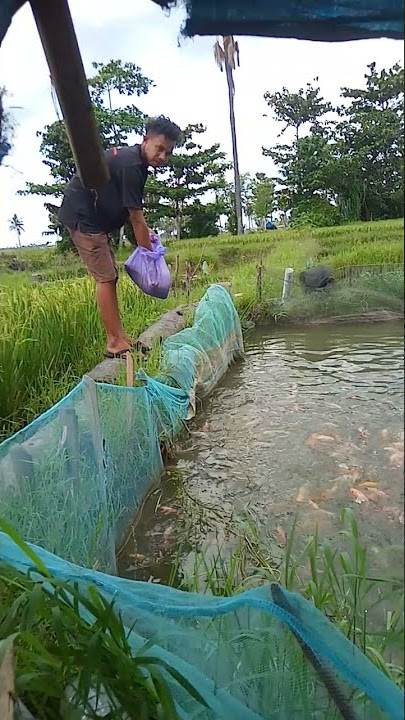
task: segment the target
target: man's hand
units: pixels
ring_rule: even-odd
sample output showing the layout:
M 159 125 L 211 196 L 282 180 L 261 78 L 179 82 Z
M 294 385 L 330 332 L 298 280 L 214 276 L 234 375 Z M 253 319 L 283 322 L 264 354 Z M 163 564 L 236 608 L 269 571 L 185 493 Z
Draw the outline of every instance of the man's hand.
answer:
M 128 210 L 130 219 L 133 229 L 136 241 L 138 245 L 147 249 L 151 251 L 153 250 L 149 235 L 149 229 L 146 223 L 142 210 L 129 208 Z

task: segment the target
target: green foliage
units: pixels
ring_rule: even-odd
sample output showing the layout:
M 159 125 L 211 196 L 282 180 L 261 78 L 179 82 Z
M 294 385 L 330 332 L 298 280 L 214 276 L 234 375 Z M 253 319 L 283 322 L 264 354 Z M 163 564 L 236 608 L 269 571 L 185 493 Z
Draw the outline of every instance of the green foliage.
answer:
M 310 123 L 317 123 L 319 118 L 332 111 L 332 105 L 321 96 L 319 87 L 314 87 L 311 83 L 307 83 L 306 88 L 302 88 L 296 93 L 291 92 L 285 87 L 280 91 L 273 93 L 267 91 L 264 95 L 264 99 L 272 110 L 277 121 L 285 123 L 280 133 L 283 134 L 288 128 L 294 128 L 296 139 L 298 141 L 300 128 L 304 125 Z M 313 82 L 317 83 L 320 78 L 316 77 Z
M 97 71 L 95 76 L 88 80 L 90 92 L 104 148 L 106 149 L 112 146 L 124 146 L 128 144 L 128 136 L 133 132 L 140 134 L 144 129 L 144 114 L 132 103 L 123 107 L 114 107 L 117 95 L 129 98 L 138 97 L 147 93 L 153 84 L 152 80 L 142 75 L 140 68 L 131 62 L 124 63 L 120 60 L 112 60 L 106 64 L 93 62 L 93 68 Z
M 160 219 L 171 218 L 175 219 L 176 237 L 180 239 L 187 215 L 191 216 L 186 231 L 190 236 L 192 223 L 196 223 L 200 233 L 206 223 L 207 230 L 212 229 L 213 217 L 216 212 L 216 218 L 214 225 L 219 216 L 219 208 L 212 204 L 206 211 L 201 211 L 201 202 L 193 209 L 194 202 L 209 192 L 217 192 L 225 186 L 225 172 L 229 166 L 225 159 L 225 154 L 219 150 L 219 143 L 204 150 L 201 144 L 193 140 L 193 135 L 201 136 L 207 129 L 201 124 L 187 126 L 183 132 L 183 142 L 179 149 L 170 158 L 167 167 L 159 171 L 153 176 L 148 178 L 146 189 L 145 210 L 149 224 L 158 228 Z M 201 221 L 205 212 L 206 222 Z M 207 225 L 208 215 L 212 216 Z M 211 230 L 206 234 L 213 234 Z
M 325 198 L 315 195 L 310 198 L 299 202 L 291 214 L 291 224 L 293 228 L 308 227 L 326 227 L 339 225 L 342 221 L 342 217 L 339 208 L 332 204 Z
M 18 242 L 18 246 L 21 247 L 21 235 L 25 230 L 23 221 L 15 214 L 14 214 L 10 220 L 9 229 L 17 234 Z
M 365 76 L 365 89 L 342 88 L 341 94 L 344 104 L 336 110 L 336 118 L 326 121 L 324 116 L 333 108 L 319 97 L 319 87 L 292 93 L 285 89 L 280 93 L 266 93 L 265 98 L 279 121 L 285 123 L 282 133 L 289 127 L 295 129 L 295 140 L 290 144 L 279 144 L 273 148 L 263 150 L 264 154 L 270 157 L 279 169 L 280 189 L 277 194 L 280 210 L 293 209 L 296 218 L 303 215 L 300 206 L 317 196 L 339 207 L 340 213 L 335 213 L 335 221 L 340 222 L 341 215 L 345 221 L 379 219 L 401 217 L 404 211 L 403 160 L 404 155 L 403 136 L 404 127 L 403 112 L 403 69 L 398 63 L 387 71 L 377 72 L 375 63 L 371 63 Z M 308 133 L 302 137 L 299 131 L 305 123 L 310 124 Z M 312 213 L 306 212 L 305 222 L 313 223 Z
M 345 181 L 358 188 L 359 196 L 359 216 L 361 220 L 378 219 L 402 216 L 404 211 L 404 186 L 403 182 L 404 158 L 404 70 L 398 63 L 388 71 L 377 72 L 375 63 L 371 63 L 365 76 L 366 90 L 342 88 L 342 97 L 351 102 L 342 112 L 344 120 L 337 125 L 338 143 L 342 165 L 339 170 L 346 173 Z
M 131 645 L 127 629 L 112 604 L 93 586 L 82 591 L 76 584 L 59 581 L 53 577 L 35 554 L 5 522 L 1 520 L 1 528 L 10 535 L 30 558 L 35 572 L 25 575 L 4 563 L 0 563 L 0 575 L 2 600 L 0 614 L 0 647 L 2 660 L 8 650 L 13 649 L 15 657 L 15 694 L 28 710 L 44 720 L 53 720 L 59 717 L 100 717 L 100 712 L 111 718 L 138 717 L 147 720 L 178 720 L 178 715 L 167 681 L 168 676 L 173 679 L 203 707 L 207 705 L 199 693 L 179 671 L 150 652 L 151 643 L 147 642 L 137 650 Z
M 266 219 L 271 216 L 275 208 L 274 199 L 274 181 L 268 177 L 263 173 L 257 173 L 252 182 L 252 191 L 253 213 L 258 226 L 263 228 Z
M 237 234 L 236 202 L 234 185 L 231 183 L 225 182 L 224 186 L 217 189 L 215 193 L 218 206 L 221 214 L 226 216 L 225 230 L 233 235 Z M 249 187 L 249 176 L 246 175 L 241 177 L 242 197 L 243 197 L 244 209 L 246 212 L 246 203 L 250 201 L 248 199 Z M 252 212 L 251 206 L 249 208 L 250 212 Z
M 403 687 L 404 673 L 400 663 L 392 661 L 393 653 L 398 659 L 402 651 L 404 587 L 403 579 L 399 577 L 374 577 L 370 567 L 371 559 L 366 547 L 361 540 L 355 515 L 350 509 L 341 511 L 339 534 L 333 541 L 321 537 L 316 527 L 312 536 L 302 538 L 297 535 L 297 515 L 292 521 L 287 534 L 285 547 L 281 549 L 269 534 L 264 535 L 254 514 L 250 511 L 240 515 L 234 514 L 229 518 L 223 517 L 219 508 L 209 508 L 195 502 L 188 496 L 187 502 L 182 499 L 183 512 L 187 514 L 188 535 L 185 543 L 189 557 L 186 568 L 183 563 L 181 585 L 183 590 L 198 592 L 204 591 L 216 596 L 229 596 L 261 585 L 265 582 L 278 582 L 288 590 L 300 593 L 319 610 L 326 614 L 338 629 L 342 632 L 385 674 L 396 684 Z M 218 525 L 235 540 L 231 550 L 227 550 L 225 543 L 206 553 L 194 539 L 193 527 L 209 527 L 213 533 Z M 385 623 L 370 620 L 377 608 L 384 608 Z M 172 573 L 172 583 L 178 573 L 182 549 L 180 548 Z
M 135 651 L 127 629 L 113 604 L 97 589 L 57 580 L 13 529 L 2 520 L 0 526 L 29 558 L 35 573 L 24 574 L 4 563 L 0 564 L 0 575 L 2 600 L 0 612 L 0 650 L 2 661 L 12 647 L 15 657 L 15 694 L 28 710 L 45 720 L 81 713 L 95 718 L 95 699 L 108 706 L 110 718 L 134 717 L 171 720 L 178 718 L 166 678 L 173 680 L 201 706 L 201 713 L 206 704 L 199 692 L 182 674 L 151 652 L 151 642 L 146 642 Z M 393 682 L 402 688 L 404 679 L 400 659 L 403 642 L 403 612 L 404 592 L 402 579 L 394 576 L 374 577 L 370 569 L 369 553 L 360 536 L 355 516 L 351 510 L 343 510 L 340 519 L 340 533 L 333 545 L 320 537 L 316 527 L 312 536 L 303 539 L 298 537 L 295 518 L 288 532 L 286 546 L 281 550 L 270 536 L 263 537 L 259 524 L 252 513 L 232 517 L 225 526 L 235 539 L 233 551 L 218 546 L 207 556 L 191 539 L 190 570 L 183 575 L 182 588 L 186 591 L 205 591 L 220 597 L 231 596 L 267 582 L 278 582 L 288 590 L 298 592 L 317 608 Z M 206 526 L 210 509 L 198 505 L 189 498 L 185 503 L 190 524 Z M 173 580 L 179 565 L 175 562 L 172 573 Z M 273 657 L 278 663 L 280 646 Z M 215 516 L 217 522 L 222 518 L 216 509 Z M 186 550 L 190 553 L 190 533 Z M 242 640 L 238 629 L 236 640 Z
M 332 292 L 312 293 L 304 296 L 300 293 L 294 293 L 292 298 L 283 306 L 283 316 L 285 320 L 293 319 L 303 321 L 313 320 L 320 317 L 357 316 L 367 313 L 381 311 L 382 309 L 396 313 L 400 316 L 403 312 L 404 306 L 403 300 L 404 280 L 404 273 L 400 270 L 385 270 L 381 273 L 373 266 L 360 267 L 353 266 L 343 272 L 343 278 L 338 278 L 341 273 L 337 272 L 338 282 Z
M 7 95 L 7 91 L 4 87 L 0 87 L 0 166 L 4 159 L 10 152 L 12 148 L 12 144 L 14 128 L 14 122 L 10 112 L 5 110 L 5 99 Z
M 183 237 L 188 238 L 199 238 L 211 236 L 217 236 L 219 233 L 218 223 L 219 217 L 219 208 L 217 203 L 208 203 L 203 205 L 199 200 L 195 200 L 190 206 L 186 215 L 183 230 Z
M 241 189 L 241 198 L 243 215 L 247 218 L 248 230 L 253 229 L 253 219 L 259 228 L 263 229 L 265 219 L 271 215 L 275 208 L 274 185 L 274 181 L 263 173 L 257 173 L 253 178 L 247 173 L 240 177 Z M 217 194 L 218 201 L 220 205 L 221 211 L 227 218 L 227 230 L 233 234 L 237 233 L 237 227 L 235 207 L 235 194 L 234 187 L 231 183 L 227 183 Z

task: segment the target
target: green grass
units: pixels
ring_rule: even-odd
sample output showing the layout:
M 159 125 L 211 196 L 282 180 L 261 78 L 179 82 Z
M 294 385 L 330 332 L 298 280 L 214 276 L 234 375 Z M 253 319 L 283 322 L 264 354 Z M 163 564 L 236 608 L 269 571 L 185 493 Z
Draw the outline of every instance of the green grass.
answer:
M 341 632 L 349 639 L 388 677 L 398 686 L 404 687 L 403 644 L 404 618 L 404 576 L 383 576 L 372 573 L 369 553 L 359 534 L 356 518 L 352 510 L 342 509 L 339 536 L 332 541 L 319 535 L 317 528 L 309 537 L 297 537 L 295 519 L 286 537 L 285 547 L 280 547 L 271 535 L 264 535 L 257 519 L 251 512 L 225 520 L 221 515 L 220 509 L 205 508 L 189 499 L 184 502 L 187 518 L 183 544 L 179 549 L 173 565 L 171 582 L 188 591 L 208 593 L 217 596 L 229 596 L 260 586 L 265 582 L 277 582 L 290 591 L 299 593 L 326 615 Z M 200 539 L 194 539 L 193 529 L 199 526 L 209 527 L 213 533 L 219 526 L 228 540 L 218 543 L 209 554 Z M 189 555 L 186 566 L 182 561 L 185 552 Z
M 302 294 L 295 289 L 290 300 L 279 310 L 279 318 L 284 320 L 307 321 L 322 318 L 356 315 L 378 311 L 382 309 L 403 315 L 404 270 L 387 270 L 381 274 L 372 272 L 366 269 L 356 273 L 354 277 L 340 280 L 337 286 L 321 293 Z
M 207 287 L 214 282 L 231 281 L 237 308 L 243 322 L 271 317 L 287 319 L 302 307 L 301 316 L 325 313 L 325 304 L 321 301 L 307 309 L 308 299 L 302 300 L 298 279 L 299 271 L 312 262 L 328 263 L 336 267 L 403 263 L 403 220 L 350 225 L 345 227 L 249 233 L 240 238 L 228 235 L 169 243 L 168 258 L 173 272 L 178 263 L 177 287 L 166 302 L 143 296 L 124 275 L 119 284 L 120 305 L 125 329 L 135 337 L 167 310 L 190 300 L 199 300 Z M 103 358 L 104 337 L 95 302 L 93 282 L 88 278 L 76 278 L 83 269 L 77 257 L 72 254 L 60 256 L 53 249 L 27 250 L 0 253 L 0 303 L 1 323 L 0 360 L 0 437 L 4 437 L 19 429 L 66 394 L 82 376 Z M 272 300 L 281 296 L 284 270 L 289 265 L 296 271 L 292 304 L 287 312 Z M 377 292 L 371 305 L 391 309 L 394 301 L 392 293 Z M 328 306 L 326 314 L 347 312 L 350 301 L 350 292 L 345 299 Z M 7 264 L 13 256 L 25 262 L 24 270 L 9 272 Z M 32 272 L 55 278 L 73 276 L 53 282 L 32 282 Z M 369 306 L 370 290 L 365 300 L 354 301 L 352 313 Z M 257 264 L 263 264 L 261 288 L 257 282 Z M 399 279 L 397 305 L 401 305 L 402 292 Z M 120 250 L 118 256 L 120 264 L 129 252 Z M 208 262 L 209 273 L 204 275 L 202 268 L 203 261 Z
M 4 563 L 0 564 L 2 604 L 0 610 L 0 661 L 12 646 L 15 654 L 15 693 L 36 716 L 48 720 L 58 717 L 69 688 L 72 707 L 86 709 L 92 718 L 91 696 L 97 690 L 108 700 L 111 718 L 133 717 L 167 720 L 178 718 L 168 680 L 175 681 L 203 712 L 204 703 L 198 688 L 168 662 L 160 660 L 153 644 L 165 643 L 164 623 L 143 628 L 144 642 L 135 650 L 128 633 L 129 615 L 124 626 L 117 607 L 94 587 L 87 590 L 72 583 L 58 581 L 8 525 L 1 521 L 1 526 L 29 556 L 37 574 L 26 576 Z M 367 549 L 361 541 L 354 515 L 345 509 L 341 518 L 341 544 L 321 542 L 317 532 L 299 544 L 293 525 L 280 557 L 274 558 L 274 543 L 260 536 L 255 517 L 234 518 L 227 530 L 234 535 L 236 546 L 230 554 L 219 548 L 209 559 L 195 546 L 193 570 L 183 579 L 182 588 L 187 591 L 201 590 L 202 581 L 207 593 L 220 597 L 231 596 L 269 581 L 299 593 L 317 608 L 395 684 L 403 688 L 403 582 L 397 578 L 377 578 L 370 573 Z M 283 632 L 270 617 L 245 609 L 240 614 L 230 613 L 211 619 L 202 617 L 188 625 L 186 618 L 179 618 L 176 625 L 182 639 L 179 653 L 200 669 L 208 662 L 209 676 L 215 675 L 215 663 L 220 657 L 224 670 L 218 673 L 219 685 L 238 694 L 238 685 L 243 688 L 242 701 L 254 706 L 262 717 L 270 717 L 272 707 L 283 709 L 288 717 L 298 713 L 303 720 L 311 719 L 316 708 L 328 720 L 336 720 L 338 716 L 325 690 L 291 634 Z M 378 717 L 363 693 L 350 692 L 351 705 L 364 717 Z M 205 639 L 198 654 L 192 654 L 196 628 Z M 378 623 L 372 620 L 377 609 L 380 619 Z M 232 678 L 225 669 L 231 662 Z M 208 654 L 206 660 L 201 654 L 202 647 Z M 170 635 L 174 637 L 176 629 L 172 626 Z
M 146 720 L 179 720 L 167 679 L 175 680 L 203 708 L 205 703 L 197 689 L 171 665 L 150 653 L 153 643 L 145 641 L 135 650 L 128 637 L 128 631 L 115 609 L 113 602 L 107 602 L 94 586 L 86 592 L 71 583 L 62 582 L 51 576 L 36 555 L 27 549 L 37 576 L 25 575 L 4 563 L 0 563 L 0 573 L 2 601 L 0 612 L 0 662 L 4 662 L 15 686 L 15 694 L 36 717 L 49 720 L 61 717 L 101 717 L 94 709 L 95 701 L 109 708 L 109 718 L 138 718 Z M 11 531 L 21 549 L 27 551 L 25 543 Z M 17 663 L 10 654 L 12 648 Z M 7 532 L 8 528 L 3 522 L 2 526 Z

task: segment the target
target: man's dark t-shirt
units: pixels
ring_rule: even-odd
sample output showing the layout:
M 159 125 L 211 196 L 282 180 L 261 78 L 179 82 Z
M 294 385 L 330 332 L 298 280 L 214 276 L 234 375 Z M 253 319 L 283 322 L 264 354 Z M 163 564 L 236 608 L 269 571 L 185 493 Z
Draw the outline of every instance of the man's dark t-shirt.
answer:
M 132 147 L 115 148 L 105 151 L 104 155 L 110 172 L 110 179 L 107 184 L 100 189 L 97 196 L 92 192 L 84 188 L 79 177 L 75 175 L 69 183 L 64 193 L 64 197 L 58 216 L 60 222 L 71 229 L 77 228 L 83 233 L 111 232 L 120 229 L 129 219 L 128 208 L 135 209 L 142 209 L 142 203 L 144 188 L 148 173 L 147 166 L 142 159 L 139 144 Z

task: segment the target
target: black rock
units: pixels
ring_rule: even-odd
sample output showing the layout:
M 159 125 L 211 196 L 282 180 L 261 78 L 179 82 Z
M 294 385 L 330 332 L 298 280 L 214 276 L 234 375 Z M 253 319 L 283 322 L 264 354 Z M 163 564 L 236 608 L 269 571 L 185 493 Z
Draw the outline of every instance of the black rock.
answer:
M 310 291 L 322 290 L 331 286 L 335 281 L 333 274 L 333 268 L 326 266 L 316 266 L 300 272 L 300 281 L 302 285 L 307 292 Z

